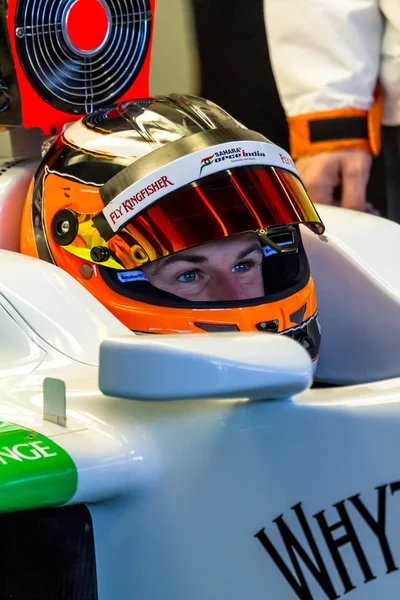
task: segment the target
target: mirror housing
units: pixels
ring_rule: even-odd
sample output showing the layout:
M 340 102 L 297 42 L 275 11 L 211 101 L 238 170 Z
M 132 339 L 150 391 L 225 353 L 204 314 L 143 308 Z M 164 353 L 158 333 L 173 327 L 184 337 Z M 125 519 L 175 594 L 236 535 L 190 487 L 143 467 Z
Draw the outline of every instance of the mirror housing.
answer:
M 232 399 L 236 398 L 265 399 L 288 398 L 305 390 L 311 385 L 313 377 L 312 362 L 306 350 L 298 343 L 287 337 L 274 333 L 234 333 L 159 335 L 136 335 L 110 339 L 103 342 L 100 348 L 99 386 L 104 395 L 143 401 L 162 401 L 200 399 Z

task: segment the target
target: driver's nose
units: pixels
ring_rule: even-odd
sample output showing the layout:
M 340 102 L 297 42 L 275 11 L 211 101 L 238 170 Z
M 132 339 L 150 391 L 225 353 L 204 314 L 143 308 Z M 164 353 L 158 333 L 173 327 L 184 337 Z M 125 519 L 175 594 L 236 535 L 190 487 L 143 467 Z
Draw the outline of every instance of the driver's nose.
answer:
M 243 287 L 236 273 L 229 271 L 227 272 L 221 273 L 217 276 L 213 277 L 208 287 L 210 301 L 230 301 L 247 299 L 250 297 L 247 291 Z

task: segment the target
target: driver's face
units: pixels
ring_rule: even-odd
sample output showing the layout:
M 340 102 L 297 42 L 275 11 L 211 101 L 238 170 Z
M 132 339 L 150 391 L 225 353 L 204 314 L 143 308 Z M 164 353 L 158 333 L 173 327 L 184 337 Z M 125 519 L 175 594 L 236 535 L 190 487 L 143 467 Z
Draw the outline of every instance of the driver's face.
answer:
M 261 266 L 263 254 L 260 244 L 255 234 L 251 233 L 246 233 L 234 237 L 216 241 L 183 251 L 156 261 L 142 268 L 152 285 L 162 290 L 191 301 L 222 301 L 250 299 L 264 296 L 264 287 Z

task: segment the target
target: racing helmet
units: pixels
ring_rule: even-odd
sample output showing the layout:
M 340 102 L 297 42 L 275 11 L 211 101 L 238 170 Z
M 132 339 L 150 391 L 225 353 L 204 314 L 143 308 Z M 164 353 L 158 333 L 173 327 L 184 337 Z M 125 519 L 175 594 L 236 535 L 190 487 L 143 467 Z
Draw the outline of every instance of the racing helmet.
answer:
M 24 206 L 21 234 L 21 252 L 56 264 L 70 273 L 132 331 L 143 333 L 262 331 L 288 335 L 304 345 L 314 361 L 319 354 L 320 330 L 315 290 L 301 236 L 301 226 L 307 226 L 318 235 L 323 233 L 324 227 L 288 154 L 260 134 L 248 129 L 214 103 L 195 96 L 173 94 L 123 102 L 94 112 L 67 127 L 50 145 L 30 186 Z M 236 239 L 243 234 L 253 237 L 261 252 L 258 275 L 263 283 L 255 297 L 229 298 L 222 294 L 216 299 L 188 298 L 157 285 L 147 273 L 150 266 L 181 256 L 186 251 Z

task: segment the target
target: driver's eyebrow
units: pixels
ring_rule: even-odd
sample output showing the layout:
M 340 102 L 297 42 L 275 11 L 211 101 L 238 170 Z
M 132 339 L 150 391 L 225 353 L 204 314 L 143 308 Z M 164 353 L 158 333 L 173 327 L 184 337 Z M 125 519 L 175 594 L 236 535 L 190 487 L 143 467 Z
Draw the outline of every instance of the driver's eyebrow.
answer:
M 180 252 L 166 257 L 160 260 L 158 265 L 156 262 L 154 265 L 154 274 L 158 273 L 166 267 L 172 264 L 179 262 L 187 262 L 198 263 L 207 262 L 207 257 L 198 254 L 179 256 Z
M 238 256 L 237 254 L 237 259 L 241 259 L 248 255 L 249 254 L 255 251 L 262 253 L 262 251 L 261 247 L 259 243 L 253 243 L 246 248 L 239 252 Z
M 200 254 L 184 254 L 179 252 L 175 254 L 164 258 L 159 266 L 156 270 L 157 273 L 161 267 L 163 269 L 168 265 L 178 262 L 189 262 L 197 264 L 206 262 L 209 259 L 205 256 Z M 251 253 L 255 251 L 262 253 L 261 247 L 259 243 L 251 243 L 250 245 L 240 251 L 236 256 L 235 260 L 239 260 L 243 258 Z
M 187 262 L 200 263 L 205 262 L 208 260 L 206 256 L 198 254 L 179 256 L 179 252 L 178 254 L 168 257 L 165 260 L 164 267 L 166 264 L 170 264 L 176 262 Z

